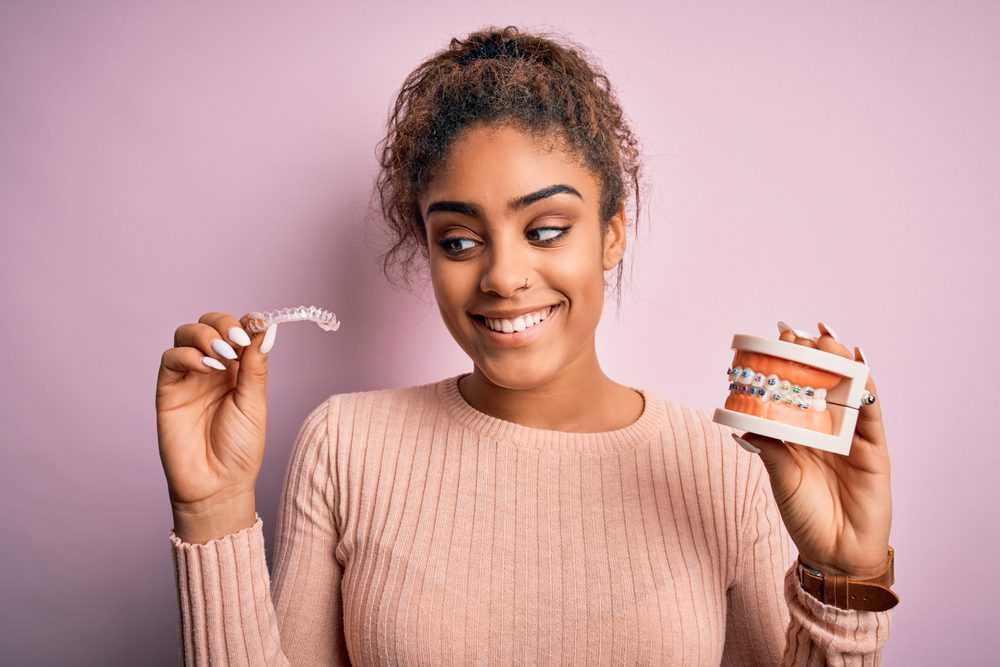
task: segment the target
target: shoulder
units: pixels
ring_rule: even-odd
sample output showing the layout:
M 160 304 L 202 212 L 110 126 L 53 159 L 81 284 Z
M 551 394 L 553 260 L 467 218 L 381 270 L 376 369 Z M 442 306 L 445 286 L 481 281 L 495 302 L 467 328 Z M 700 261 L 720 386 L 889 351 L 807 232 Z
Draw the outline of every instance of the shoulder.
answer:
M 405 386 L 341 392 L 329 395 L 310 412 L 310 418 L 325 417 L 331 430 L 341 427 L 351 429 L 374 420 L 384 424 L 403 418 L 410 412 L 416 411 L 436 401 L 441 380 Z

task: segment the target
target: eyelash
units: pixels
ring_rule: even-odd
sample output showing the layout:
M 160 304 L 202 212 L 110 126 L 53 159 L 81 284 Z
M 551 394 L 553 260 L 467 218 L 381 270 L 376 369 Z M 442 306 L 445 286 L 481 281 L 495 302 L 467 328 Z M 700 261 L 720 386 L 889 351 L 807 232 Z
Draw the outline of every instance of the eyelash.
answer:
M 535 232 L 543 230 L 559 230 L 561 233 L 549 239 L 541 239 L 533 242 L 545 245 L 550 245 L 556 241 L 566 236 L 571 226 L 562 227 L 546 226 L 532 229 L 530 232 Z M 447 255 L 452 256 L 458 256 L 472 248 L 455 251 L 449 250 L 449 244 L 459 241 L 472 241 L 472 239 L 457 236 L 439 240 L 438 244 Z

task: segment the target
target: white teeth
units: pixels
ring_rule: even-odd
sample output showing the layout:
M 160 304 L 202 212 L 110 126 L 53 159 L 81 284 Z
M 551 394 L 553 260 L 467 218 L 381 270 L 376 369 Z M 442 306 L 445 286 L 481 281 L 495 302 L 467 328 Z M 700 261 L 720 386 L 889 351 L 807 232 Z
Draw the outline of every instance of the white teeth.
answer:
M 745 394 L 759 399 L 762 404 L 768 402 L 819 412 L 827 410 L 826 398 L 827 389 L 814 389 L 813 387 L 794 384 L 787 380 L 783 380 L 775 374 L 766 375 L 751 368 L 738 366 L 728 369 L 729 391 L 734 394 Z
M 485 318 L 488 327 L 493 330 L 508 333 L 519 332 L 536 325 L 545 320 L 551 313 L 554 307 L 548 307 L 542 310 L 520 316 L 513 319 L 493 319 Z

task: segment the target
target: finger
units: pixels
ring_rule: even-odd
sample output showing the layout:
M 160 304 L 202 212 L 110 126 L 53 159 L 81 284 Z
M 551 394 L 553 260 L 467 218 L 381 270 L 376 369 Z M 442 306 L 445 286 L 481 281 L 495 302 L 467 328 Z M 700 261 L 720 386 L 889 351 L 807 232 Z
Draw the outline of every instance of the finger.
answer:
M 853 356 L 849 348 L 838 341 L 832 331 L 822 322 L 818 322 L 818 328 L 821 334 L 817 342 L 818 349 L 838 355 L 851 360 Z
M 190 372 L 196 372 L 202 374 L 218 373 L 218 369 L 211 367 L 203 362 L 205 356 L 200 349 L 189 347 L 174 347 L 166 350 L 161 357 L 160 380 L 164 383 L 171 383 L 182 379 Z
M 265 330 L 251 335 L 251 344 L 244 349 L 242 354 L 234 399 L 238 407 L 248 415 L 263 409 L 266 405 L 266 394 L 269 363 L 269 354 L 276 340 L 277 324 L 273 324 Z M 251 317 L 248 312 L 239 320 L 244 329 L 249 330 Z
M 876 402 L 870 406 L 861 402 L 848 458 L 849 463 L 856 468 L 871 473 L 886 473 L 889 469 L 889 458 L 881 408 L 881 402 L 873 376 L 869 373 L 864 387 L 876 397 Z M 856 347 L 854 353 L 855 360 L 867 364 L 863 352 Z
M 870 371 L 864 387 L 876 397 L 876 401 L 872 405 L 867 405 L 862 401 L 859 410 L 857 430 L 862 437 L 876 444 L 884 444 L 884 427 L 882 413 L 882 405 L 874 379 Z M 869 366 L 860 347 L 855 347 L 854 359 Z
M 251 345 L 251 338 L 238 319 L 229 313 L 215 311 L 204 314 L 199 318 L 199 322 L 213 327 L 218 333 L 219 338 L 231 349 L 240 351 Z M 237 361 L 241 356 L 237 351 Z
M 813 348 L 817 347 L 817 338 L 809 333 L 802 330 L 793 328 L 782 321 L 778 321 L 777 325 L 779 332 L 779 340 L 790 342 Z
M 796 460 L 789 445 L 783 441 L 754 433 L 746 432 L 740 437 L 760 450 L 759 456 L 768 472 L 776 498 L 788 498 L 798 486 L 801 475 L 801 469 Z
M 218 330 L 210 325 L 199 322 L 183 324 L 175 330 L 174 347 L 191 347 L 200 350 L 204 356 L 216 360 L 228 369 L 234 366 L 238 359 L 238 355 L 234 349 L 220 337 Z

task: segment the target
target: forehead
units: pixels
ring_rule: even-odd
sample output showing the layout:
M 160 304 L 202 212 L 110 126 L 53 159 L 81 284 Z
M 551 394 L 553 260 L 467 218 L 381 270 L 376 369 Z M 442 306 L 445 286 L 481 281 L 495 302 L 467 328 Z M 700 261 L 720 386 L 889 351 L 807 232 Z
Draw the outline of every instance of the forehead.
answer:
M 590 170 L 584 165 L 576 154 L 568 151 L 563 140 L 554 135 L 535 136 L 522 130 L 508 126 L 477 126 L 468 129 L 458 136 L 449 149 L 448 156 L 419 199 L 422 212 L 432 200 L 449 199 L 473 202 L 486 209 L 501 211 L 511 198 L 527 194 L 556 183 L 565 183 L 578 189 L 589 206 L 596 201 L 597 182 Z

